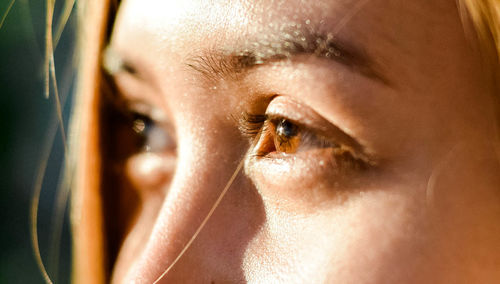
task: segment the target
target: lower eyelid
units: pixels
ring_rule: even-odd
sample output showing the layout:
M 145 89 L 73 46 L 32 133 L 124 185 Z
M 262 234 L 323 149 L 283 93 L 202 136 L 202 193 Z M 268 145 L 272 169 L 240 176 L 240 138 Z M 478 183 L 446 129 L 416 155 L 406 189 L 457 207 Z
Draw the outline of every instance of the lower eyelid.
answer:
M 318 149 L 311 153 L 302 153 L 296 156 L 291 155 L 272 158 L 269 156 L 263 158 L 255 157 L 247 157 L 245 165 L 245 172 L 254 183 L 261 194 L 265 195 L 269 198 L 277 199 L 281 201 L 288 200 L 292 202 L 297 199 L 303 202 L 311 202 L 315 205 L 330 201 L 340 193 L 353 190 L 362 190 L 362 186 L 370 176 L 363 174 L 363 170 L 359 171 L 352 168 L 345 163 L 338 163 L 338 158 L 332 153 L 333 149 Z
M 308 165 L 308 172 L 315 167 L 318 167 L 330 172 L 334 171 L 336 175 L 340 174 L 342 175 L 353 174 L 359 171 L 365 171 L 372 167 L 373 165 L 358 157 L 354 154 L 352 150 L 339 146 L 337 147 L 311 148 L 311 149 L 300 151 L 296 153 L 290 154 L 275 152 L 253 156 L 254 159 L 260 159 L 264 160 L 268 163 L 274 163 L 277 165 L 285 166 L 285 162 L 290 167 L 289 170 L 295 170 L 295 167 L 300 164 L 301 166 Z

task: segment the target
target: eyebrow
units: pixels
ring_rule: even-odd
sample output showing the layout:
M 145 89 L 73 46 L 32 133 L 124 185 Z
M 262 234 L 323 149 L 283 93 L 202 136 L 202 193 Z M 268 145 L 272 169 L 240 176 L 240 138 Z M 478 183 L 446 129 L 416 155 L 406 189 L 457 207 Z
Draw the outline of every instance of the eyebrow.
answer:
M 282 32 L 276 36 L 264 35 L 262 39 L 247 41 L 240 48 L 212 48 L 204 51 L 197 55 L 189 57 L 185 63 L 189 68 L 200 74 L 207 80 L 212 83 L 226 78 L 237 79 L 239 75 L 257 66 L 290 60 L 299 55 L 310 55 L 335 62 L 347 67 L 354 72 L 376 81 L 389 85 L 387 78 L 382 74 L 372 58 L 362 49 L 341 40 L 334 35 L 315 32 L 309 29 L 303 29 L 289 32 Z

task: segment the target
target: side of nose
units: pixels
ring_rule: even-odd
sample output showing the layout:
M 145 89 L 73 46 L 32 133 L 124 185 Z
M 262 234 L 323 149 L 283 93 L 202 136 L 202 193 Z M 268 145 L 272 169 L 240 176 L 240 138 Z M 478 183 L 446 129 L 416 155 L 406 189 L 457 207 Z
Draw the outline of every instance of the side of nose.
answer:
M 209 135 L 197 143 L 193 143 L 199 136 L 187 137 L 185 143 L 179 143 L 177 162 L 175 174 L 165 197 L 152 231 L 140 256 L 128 272 L 125 282 L 142 283 L 153 283 L 169 268 L 167 272 L 158 283 L 180 283 L 243 282 L 244 278 L 241 266 L 245 248 L 264 220 L 264 212 L 260 198 L 255 189 L 240 169 L 242 164 L 244 145 L 230 133 L 218 133 L 212 140 Z M 212 214 L 211 212 L 220 197 L 222 198 Z M 198 229 L 200 234 L 190 243 Z M 204 228 L 199 229 L 209 215 Z M 221 143 L 221 135 L 228 138 Z M 225 196 L 221 196 L 226 188 Z M 179 258 L 182 251 L 183 255 Z

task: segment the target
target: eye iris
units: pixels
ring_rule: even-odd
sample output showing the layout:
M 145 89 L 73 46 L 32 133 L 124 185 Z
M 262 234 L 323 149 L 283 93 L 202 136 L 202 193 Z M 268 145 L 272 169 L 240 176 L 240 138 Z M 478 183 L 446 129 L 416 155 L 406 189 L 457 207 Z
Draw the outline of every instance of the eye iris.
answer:
M 300 142 L 299 132 L 299 128 L 294 124 L 286 119 L 282 119 L 277 123 L 276 128 L 276 134 L 274 140 L 275 147 L 278 152 L 288 153 L 292 153 L 296 152 Z
M 297 135 L 297 126 L 293 124 L 290 121 L 283 119 L 278 123 L 277 128 L 277 134 L 280 136 L 284 137 L 291 138 Z
M 138 136 L 139 140 L 139 146 L 144 151 L 160 152 L 175 149 L 175 142 L 169 134 L 169 133 L 155 123 L 154 121 L 147 117 L 140 116 L 133 121 L 132 129 Z

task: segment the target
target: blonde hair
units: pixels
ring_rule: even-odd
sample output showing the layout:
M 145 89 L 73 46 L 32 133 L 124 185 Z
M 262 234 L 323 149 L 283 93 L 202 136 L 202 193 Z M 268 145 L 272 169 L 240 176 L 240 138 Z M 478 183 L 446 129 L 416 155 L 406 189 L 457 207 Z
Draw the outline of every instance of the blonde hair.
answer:
M 101 60 L 101 53 L 110 31 L 110 24 L 113 20 L 116 3 L 101 0 L 91 1 L 78 1 L 80 21 L 79 32 L 79 72 L 76 105 L 71 124 L 70 145 L 71 163 L 74 167 L 72 174 L 74 178 L 74 188 L 71 207 L 71 216 L 73 235 L 74 258 L 73 277 L 74 282 L 95 283 L 104 283 L 109 280 L 110 267 L 106 267 L 106 243 L 101 187 L 102 178 L 100 136 L 99 128 L 101 121 L 100 110 L 102 102 L 100 94 L 102 79 L 100 68 Z M 499 84 L 500 64 L 500 0 L 458 0 L 458 5 L 463 15 L 464 27 L 470 25 L 473 29 L 472 38 L 480 43 L 480 47 L 486 64 L 490 66 L 495 84 Z
M 459 0 L 460 7 L 463 7 L 462 11 L 464 11 L 471 19 L 478 37 L 481 42 L 481 46 L 483 47 L 483 51 L 490 59 L 494 61 L 496 65 L 500 64 L 500 0 Z

